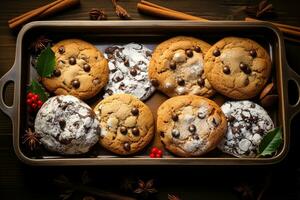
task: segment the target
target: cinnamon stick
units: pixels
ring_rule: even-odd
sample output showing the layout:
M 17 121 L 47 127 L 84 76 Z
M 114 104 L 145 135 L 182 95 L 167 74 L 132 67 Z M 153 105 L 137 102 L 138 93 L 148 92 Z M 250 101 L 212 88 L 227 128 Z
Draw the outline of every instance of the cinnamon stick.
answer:
M 53 14 L 57 12 L 59 12 L 63 10 L 79 4 L 80 2 L 80 0 L 58 0 L 51 3 L 33 10 L 14 18 L 8 21 L 8 24 L 11 29 L 14 29 L 31 21 L 38 19 L 40 19 Z
M 138 3 L 137 6 L 138 11 L 144 13 L 152 15 L 166 18 L 170 19 L 189 20 L 208 21 L 207 19 L 202 18 L 187 14 L 174 10 L 157 5 L 146 1 L 142 1 Z

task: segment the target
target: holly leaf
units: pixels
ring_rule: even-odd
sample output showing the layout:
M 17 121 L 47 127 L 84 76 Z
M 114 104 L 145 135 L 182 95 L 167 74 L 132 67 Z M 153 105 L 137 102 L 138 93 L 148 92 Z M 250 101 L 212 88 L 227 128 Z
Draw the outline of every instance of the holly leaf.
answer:
M 51 47 L 47 47 L 46 49 L 42 50 L 40 55 L 38 57 L 36 66 L 38 74 L 42 77 L 50 77 L 53 72 L 55 68 L 56 63 L 55 58 L 55 54 L 51 49 Z
M 272 155 L 278 148 L 282 143 L 282 135 L 281 128 L 279 127 L 276 128 L 268 132 L 262 140 L 259 147 L 259 155 L 257 156 L 265 156 Z
M 49 93 L 45 91 L 44 87 L 38 82 L 34 80 L 33 79 L 28 89 L 28 92 L 31 92 L 39 95 L 39 97 L 44 103 L 49 97 Z

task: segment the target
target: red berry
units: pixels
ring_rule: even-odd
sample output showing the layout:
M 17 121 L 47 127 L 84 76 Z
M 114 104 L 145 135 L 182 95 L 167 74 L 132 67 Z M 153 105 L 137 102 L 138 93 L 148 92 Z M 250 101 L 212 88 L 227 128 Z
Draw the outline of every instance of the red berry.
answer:
M 155 158 L 155 154 L 153 153 L 152 152 L 149 156 L 151 157 L 149 158 Z
M 162 150 L 158 150 L 157 153 L 158 154 L 162 155 L 163 151 L 162 153 Z
M 28 99 L 32 97 L 33 95 L 33 93 L 29 92 L 27 95 L 27 97 Z
M 27 99 L 26 102 L 29 106 L 30 105 L 32 104 L 32 100 L 31 99 Z
M 155 154 L 156 158 L 161 158 L 163 156 L 160 154 L 156 154 L 156 156 Z
M 37 104 L 36 103 L 32 103 L 31 106 L 34 110 L 37 106 Z
M 151 151 L 151 153 L 157 154 L 155 153 L 157 153 L 159 149 L 157 147 L 153 147 Z
M 38 99 L 37 104 L 39 107 L 42 106 L 43 103 L 40 99 L 39 101 Z
M 39 100 L 39 95 L 35 94 L 34 93 L 34 97 L 38 100 Z
M 31 99 L 34 103 L 35 102 L 37 101 L 37 97 L 35 95 L 31 97 Z

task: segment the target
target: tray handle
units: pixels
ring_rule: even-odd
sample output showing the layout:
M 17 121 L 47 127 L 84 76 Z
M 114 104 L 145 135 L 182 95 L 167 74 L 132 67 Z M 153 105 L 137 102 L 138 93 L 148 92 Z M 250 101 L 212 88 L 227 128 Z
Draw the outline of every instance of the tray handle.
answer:
M 15 93 L 13 96 L 13 104 L 10 106 L 6 105 L 3 98 L 4 86 L 9 82 L 13 82 L 14 88 L 14 93 L 17 91 L 16 90 L 16 85 L 15 76 L 16 78 L 15 64 L 7 73 L 3 75 L 3 76 L 0 80 L 0 109 L 6 114 L 13 120 L 13 116 L 15 112 L 16 105 L 15 100 Z
M 300 108 L 300 75 L 299 75 L 287 64 L 286 63 L 288 71 L 288 75 L 287 86 L 289 81 L 293 81 L 296 85 L 298 92 L 298 98 L 295 104 L 293 105 L 289 104 L 289 101 L 288 103 L 288 107 L 287 112 L 289 119 L 292 119 L 298 112 L 299 114 Z M 288 89 L 287 91 L 289 92 Z

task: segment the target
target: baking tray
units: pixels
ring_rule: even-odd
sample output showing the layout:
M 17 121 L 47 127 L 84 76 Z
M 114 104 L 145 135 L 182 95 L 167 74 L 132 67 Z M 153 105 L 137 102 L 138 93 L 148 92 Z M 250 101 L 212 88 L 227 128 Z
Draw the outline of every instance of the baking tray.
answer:
M 208 22 L 178 21 L 171 21 L 54 21 L 39 21 L 30 23 L 24 26 L 18 35 L 16 47 L 16 55 L 14 65 L 0 80 L 0 108 L 9 116 L 12 121 L 13 144 L 15 152 L 18 158 L 26 164 L 54 166 L 63 165 L 261 165 L 278 163 L 285 157 L 288 151 L 290 139 L 290 126 L 292 118 L 300 111 L 299 95 L 294 105 L 290 105 L 288 99 L 288 84 L 292 81 L 296 86 L 299 94 L 300 77 L 287 65 L 285 54 L 285 49 L 281 33 L 277 28 L 268 23 L 229 21 Z M 45 34 L 51 37 L 55 42 L 67 38 L 78 38 L 86 40 L 94 44 L 101 49 L 110 44 L 119 44 L 133 42 L 141 43 L 151 48 L 168 38 L 173 36 L 184 35 L 193 36 L 213 44 L 213 43 L 226 36 L 230 36 L 247 37 L 255 40 L 267 49 L 270 54 L 272 62 L 272 74 L 276 84 L 279 100 L 277 111 L 270 113 L 276 126 L 281 126 L 283 134 L 283 144 L 281 148 L 274 157 L 266 158 L 237 158 L 231 157 L 216 150 L 202 157 L 190 158 L 183 158 L 175 157 L 170 154 L 166 153 L 163 158 L 157 159 L 153 159 L 149 158 L 148 154 L 150 146 L 143 152 L 130 157 L 121 157 L 107 152 L 100 148 L 95 156 L 91 153 L 80 156 L 65 157 L 47 153 L 40 157 L 33 157 L 28 155 L 22 146 L 21 141 L 21 137 L 26 127 L 26 87 L 33 75 L 33 71 L 30 65 L 30 56 L 28 50 L 29 44 L 39 36 Z M 3 98 L 4 86 L 10 82 L 14 82 L 14 94 L 12 106 L 7 106 L 4 102 Z M 156 108 L 167 98 L 162 94 L 157 92 L 146 102 L 152 110 L 154 115 L 156 115 Z M 159 138 L 156 136 L 152 144 L 159 146 Z M 95 104 L 96 99 L 87 101 L 91 105 Z

